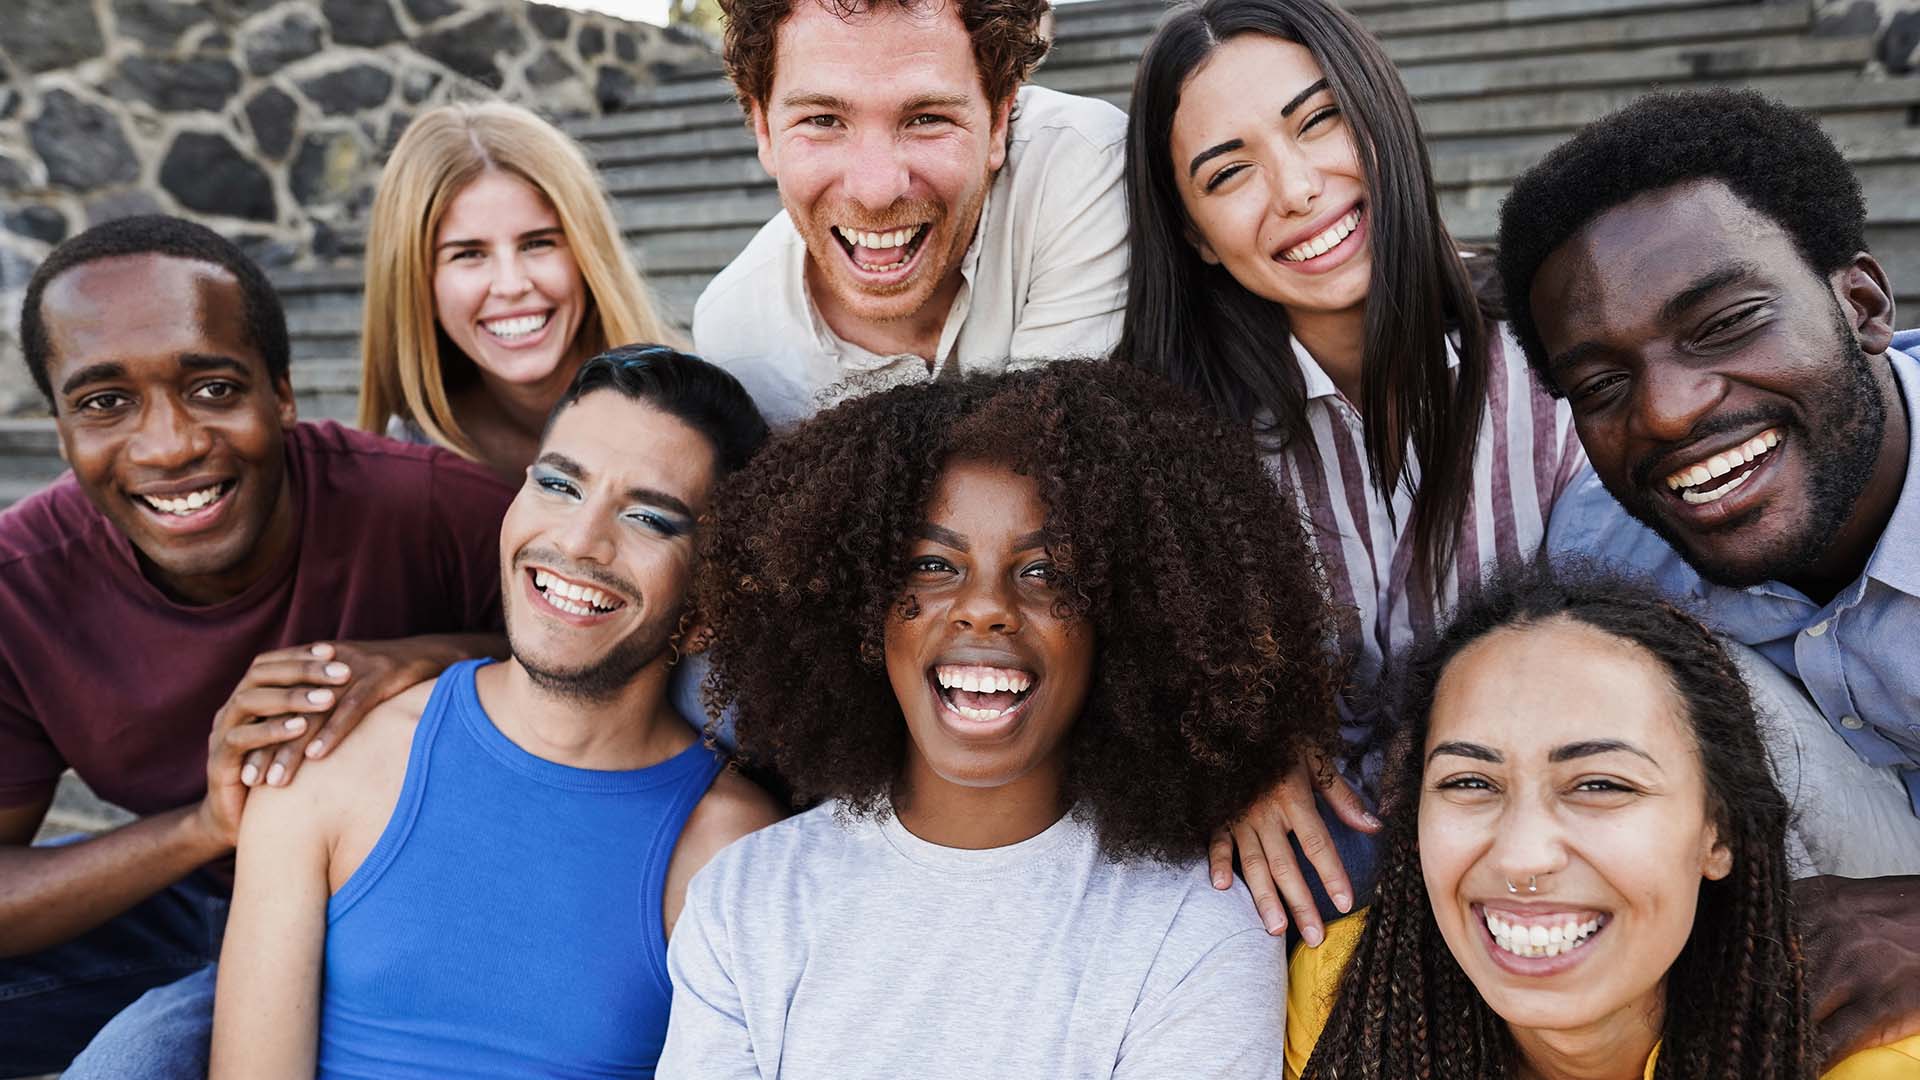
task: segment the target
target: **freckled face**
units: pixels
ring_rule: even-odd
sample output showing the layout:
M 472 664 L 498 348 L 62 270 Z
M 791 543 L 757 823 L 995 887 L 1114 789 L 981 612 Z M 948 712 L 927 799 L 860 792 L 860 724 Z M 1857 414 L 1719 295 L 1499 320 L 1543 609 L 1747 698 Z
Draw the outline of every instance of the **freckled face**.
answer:
M 58 275 L 43 292 L 41 310 L 52 348 L 48 363 L 63 454 L 91 502 L 133 543 L 155 583 L 182 599 L 205 603 L 236 595 L 274 564 L 292 533 L 292 508 L 285 491 L 284 435 L 297 418 L 287 378 L 274 378 L 246 330 L 244 294 L 236 278 L 219 266 L 167 256 L 138 255 L 93 261 Z
M 1632 1008 L 1658 1019 L 1664 976 L 1691 934 L 1701 881 L 1729 874 L 1732 859 L 1708 817 L 1706 783 L 1690 726 L 1662 665 L 1639 647 L 1573 620 L 1562 618 L 1493 632 L 1461 652 L 1442 673 L 1432 709 L 1418 824 L 1421 865 L 1435 918 L 1451 952 L 1493 1010 L 1516 1028 L 1563 1031 L 1607 1023 Z
M 492 169 L 480 175 L 452 198 L 435 234 L 434 298 L 437 322 L 450 341 L 478 366 L 484 379 L 514 386 L 546 388 L 556 401 L 584 358 L 577 355 L 576 338 L 588 305 L 587 289 L 557 214 L 542 192 L 515 174 Z
M 613 696 L 648 665 L 661 658 L 681 616 L 691 575 L 695 521 L 705 511 L 715 472 L 714 450 L 705 436 L 679 418 L 613 390 L 597 390 L 577 400 L 557 417 L 502 524 L 501 546 L 507 631 L 514 656 L 540 686 L 587 699 Z
M 1058 785 L 1067 735 L 1080 715 L 1090 687 L 1095 635 L 1082 619 L 1060 615 L 1044 530 L 1047 513 L 1032 479 L 1004 467 L 960 462 L 949 465 L 929 504 L 920 534 L 909 549 L 909 618 L 890 617 L 885 634 L 886 668 L 911 736 L 905 780 L 916 791 L 940 784 L 985 788 L 1028 782 Z
M 1363 305 L 1370 285 L 1371 261 L 1367 185 L 1354 140 L 1313 53 L 1300 44 L 1248 32 L 1221 44 L 1190 76 L 1182 88 L 1169 139 L 1173 173 L 1190 226 L 1190 238 L 1205 261 L 1223 266 L 1242 287 L 1297 314 L 1343 312 Z
M 751 109 L 761 163 L 779 185 L 782 203 L 806 244 L 811 295 L 831 324 L 883 323 L 919 315 L 931 303 L 950 300 L 959 283 L 961 263 L 975 234 L 992 175 L 1004 163 L 1010 99 L 988 102 L 958 7 L 942 4 L 920 12 L 888 4 L 842 18 L 819 3 L 803 2 L 778 28 L 770 101 Z

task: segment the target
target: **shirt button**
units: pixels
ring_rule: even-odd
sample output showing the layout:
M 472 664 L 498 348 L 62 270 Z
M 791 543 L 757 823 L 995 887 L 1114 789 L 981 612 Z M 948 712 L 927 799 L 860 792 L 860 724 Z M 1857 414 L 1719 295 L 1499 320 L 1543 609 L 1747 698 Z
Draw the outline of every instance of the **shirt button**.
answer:
M 1841 726 L 1849 730 L 1860 730 L 1865 726 L 1863 721 L 1859 717 L 1852 715 L 1842 716 L 1840 721 Z
M 1827 632 L 1829 625 L 1828 621 L 1824 620 L 1806 629 L 1806 634 L 1811 637 L 1818 637 L 1822 636 Z

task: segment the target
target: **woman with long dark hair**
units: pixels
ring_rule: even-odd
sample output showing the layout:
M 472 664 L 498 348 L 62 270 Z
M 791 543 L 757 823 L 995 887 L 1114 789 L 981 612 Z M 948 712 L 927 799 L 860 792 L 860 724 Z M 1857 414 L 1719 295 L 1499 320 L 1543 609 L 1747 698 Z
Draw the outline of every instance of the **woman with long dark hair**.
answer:
M 1431 169 L 1410 98 L 1383 49 L 1350 17 L 1325 0 L 1208 0 L 1175 8 L 1140 61 L 1129 126 L 1130 294 L 1118 356 L 1197 392 L 1220 415 L 1253 426 L 1269 454 L 1269 467 L 1307 517 L 1333 601 L 1344 610 L 1340 647 L 1350 666 L 1342 717 L 1354 759 L 1341 770 L 1364 789 L 1378 774 L 1371 695 L 1394 651 L 1425 638 L 1488 565 L 1529 557 L 1540 549 L 1552 503 L 1585 461 L 1565 410 L 1537 386 L 1502 330 L 1498 300 L 1478 288 L 1468 264 L 1441 220 Z M 1285 926 L 1284 899 L 1309 943 L 1319 943 L 1319 915 L 1287 842 L 1294 833 L 1340 911 L 1364 892 L 1368 845 L 1354 832 L 1330 833 L 1313 799 L 1316 787 L 1345 824 L 1363 832 L 1373 827 L 1358 799 L 1330 768 L 1301 768 L 1214 845 L 1216 880 L 1224 885 L 1233 848 L 1271 929 Z
M 1613 1077 L 1811 1080 L 1821 1060 L 1789 880 L 1786 840 L 1791 810 L 1772 776 L 1750 693 L 1733 658 L 1697 620 L 1646 588 L 1582 568 L 1535 565 L 1505 576 L 1462 606 L 1451 626 L 1408 659 L 1399 714 L 1405 721 L 1389 755 L 1378 893 L 1370 911 L 1332 925 L 1325 947 L 1296 954 L 1289 993 L 1287 1076 L 1321 1080 Z M 1827 1077 L 1854 1080 L 1912 1075 L 1920 1065 L 1920 1037 L 1847 1057 Z

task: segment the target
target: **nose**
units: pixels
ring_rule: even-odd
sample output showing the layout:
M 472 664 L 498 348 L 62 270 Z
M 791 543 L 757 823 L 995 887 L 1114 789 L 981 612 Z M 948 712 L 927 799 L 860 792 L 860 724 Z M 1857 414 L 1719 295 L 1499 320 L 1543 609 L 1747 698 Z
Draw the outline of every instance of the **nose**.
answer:
M 911 187 L 911 174 L 901 142 L 890 132 L 868 131 L 854 136 L 854 145 L 841 184 L 849 198 L 867 212 L 878 216 L 906 195 Z
M 1018 632 L 1022 625 L 1010 583 L 998 576 L 970 578 L 963 586 L 951 610 L 952 621 L 957 628 L 999 634 L 1012 634 Z
M 141 414 L 139 426 L 127 448 L 128 461 L 144 467 L 161 470 L 181 470 L 206 456 L 212 448 L 213 438 L 184 405 L 169 395 L 161 394 L 151 399 Z
M 1495 869 L 1524 894 L 1531 879 L 1540 883 L 1540 891 L 1544 894 L 1549 876 L 1567 866 L 1567 849 L 1564 828 L 1550 808 L 1533 801 L 1515 798 L 1496 821 L 1497 832 L 1490 854 Z
M 1324 175 L 1310 155 L 1289 144 L 1284 144 L 1276 148 L 1274 156 L 1274 168 L 1268 171 L 1271 209 L 1280 217 L 1295 217 L 1304 215 L 1309 212 L 1314 201 L 1324 189 Z
M 570 508 L 565 518 L 551 534 L 554 546 L 570 560 L 604 566 L 610 565 L 613 560 L 615 544 L 611 527 L 611 513 L 589 501 Z
M 516 250 L 493 260 L 493 274 L 488 288 L 493 295 L 505 298 L 515 297 L 527 291 L 530 284 L 520 253 Z
M 1677 442 L 1687 439 L 1701 422 L 1712 412 L 1725 396 L 1726 382 L 1713 372 L 1700 370 L 1683 362 L 1654 356 L 1643 359 L 1637 385 L 1632 416 L 1638 434 L 1650 440 L 1661 442 Z

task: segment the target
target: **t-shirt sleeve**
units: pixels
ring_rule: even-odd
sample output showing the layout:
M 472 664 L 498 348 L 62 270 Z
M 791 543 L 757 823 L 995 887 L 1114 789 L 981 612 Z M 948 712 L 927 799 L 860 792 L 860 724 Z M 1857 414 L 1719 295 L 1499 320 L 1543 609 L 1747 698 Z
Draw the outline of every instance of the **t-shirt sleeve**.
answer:
M 1110 147 L 1081 149 L 1073 166 L 1050 171 L 1044 189 L 1041 237 L 1025 299 L 1008 349 L 1012 358 L 1048 358 L 1066 356 L 1105 356 L 1117 342 L 1125 305 L 1128 272 L 1127 217 L 1123 179 L 1124 147 L 1120 143 Z
M 0 809 L 24 806 L 47 798 L 53 793 L 66 766 L 66 762 L 29 706 L 10 661 L 0 657 Z
M 734 954 L 720 910 L 722 902 L 717 862 L 698 872 L 688 886 L 686 902 L 672 932 L 666 961 L 674 992 L 667 1035 L 656 1073 L 663 1080 L 757 1080 L 761 1075 L 749 1032 L 742 998 L 734 978 Z
M 501 522 L 514 494 L 512 489 L 480 467 L 444 451 L 435 455 L 430 481 L 431 527 L 445 596 L 455 617 L 449 622 L 458 629 L 468 631 L 496 631 L 503 628 L 500 587 L 499 542 Z
M 1332 922 L 1320 947 L 1298 946 L 1290 963 L 1287 995 L 1285 1073 L 1287 1080 L 1296 1080 L 1303 1072 L 1328 1021 L 1340 979 L 1357 943 L 1365 922 L 1364 915 L 1355 915 Z
M 1113 1075 L 1116 1080 L 1153 1080 L 1174 1076 L 1203 1076 L 1226 1080 L 1269 1080 L 1284 1051 L 1284 1014 L 1286 995 L 1286 960 L 1283 941 L 1256 927 L 1237 931 L 1210 949 L 1180 980 L 1155 1000 L 1142 1003 L 1128 1026 Z

